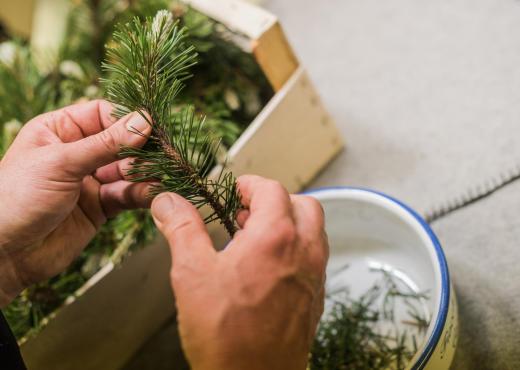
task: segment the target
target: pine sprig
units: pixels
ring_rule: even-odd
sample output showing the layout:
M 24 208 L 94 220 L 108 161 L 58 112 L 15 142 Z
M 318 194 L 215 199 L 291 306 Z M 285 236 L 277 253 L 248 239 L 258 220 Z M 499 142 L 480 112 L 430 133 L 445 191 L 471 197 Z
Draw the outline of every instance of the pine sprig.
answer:
M 107 96 L 116 106 L 114 115 L 119 118 L 133 111 L 139 112 L 152 127 L 152 135 L 143 149 L 123 148 L 120 155 L 135 158 L 129 171 L 134 181 L 147 181 L 154 179 L 159 181 L 152 189 L 152 195 L 165 191 L 175 192 L 184 197 L 197 207 L 209 206 L 211 211 L 204 221 L 209 222 L 217 220 L 224 225 L 231 237 L 236 232 L 235 215 L 241 204 L 234 176 L 230 173 L 221 172 L 217 179 L 206 178 L 215 163 L 220 143 L 214 137 L 204 126 L 204 119 L 196 119 L 192 106 L 179 111 L 175 106 L 176 100 L 184 85 L 184 81 L 190 77 L 189 68 L 195 65 L 197 55 L 193 47 L 185 43 L 187 32 L 185 28 L 180 28 L 168 11 L 159 11 L 153 19 L 148 18 L 142 23 L 137 17 L 131 22 L 119 27 L 114 34 L 114 46 L 108 48 L 107 62 L 102 65 L 109 77 L 102 82 L 106 85 Z
M 373 270 L 382 274 L 382 278 L 374 283 L 367 291 L 357 298 L 351 296 L 348 287 L 343 284 L 327 293 L 328 308 L 322 318 L 312 346 L 308 370 L 334 370 L 338 369 L 373 370 L 406 369 L 418 348 L 418 340 L 423 341 L 430 319 L 422 306 L 430 297 L 426 292 L 416 292 L 401 284 L 390 272 L 383 270 Z M 330 278 L 345 270 L 348 265 L 327 277 Z M 404 308 L 407 314 L 400 312 Z

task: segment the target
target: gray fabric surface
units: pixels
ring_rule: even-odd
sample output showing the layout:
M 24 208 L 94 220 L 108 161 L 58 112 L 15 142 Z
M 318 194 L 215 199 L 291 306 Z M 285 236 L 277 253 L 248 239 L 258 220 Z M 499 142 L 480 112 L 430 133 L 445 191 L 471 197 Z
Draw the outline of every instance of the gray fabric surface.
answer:
M 520 116 L 520 1 L 512 0 L 320 0 L 266 0 L 264 5 L 279 17 L 293 47 L 321 94 L 327 107 L 335 118 L 348 145 L 347 150 L 314 182 L 313 186 L 352 184 L 373 187 L 390 193 L 406 201 L 420 211 L 425 211 L 510 167 L 520 160 L 520 139 L 517 134 Z
M 520 227 L 520 182 L 516 182 L 487 198 L 438 220 L 432 225 L 445 250 L 459 303 L 459 318 L 460 322 L 459 345 L 452 369 L 459 370 L 490 369 L 520 369 L 520 290 L 519 285 Z
M 348 147 L 310 186 L 342 185 L 346 184 L 372 187 L 400 198 L 421 212 L 435 208 L 504 173 L 520 161 L 520 1 L 514 0 L 265 0 L 264 5 L 278 15 L 299 58 L 306 67 L 342 132 Z M 459 299 L 461 328 L 459 348 L 452 368 L 456 370 L 495 369 L 520 369 L 520 290 L 518 260 L 520 256 L 520 183 L 514 184 L 475 204 L 441 219 L 433 225 L 445 248 Z M 169 336 L 160 334 L 135 360 L 145 369 L 168 360 L 154 352 Z M 164 332 L 174 333 L 171 327 Z

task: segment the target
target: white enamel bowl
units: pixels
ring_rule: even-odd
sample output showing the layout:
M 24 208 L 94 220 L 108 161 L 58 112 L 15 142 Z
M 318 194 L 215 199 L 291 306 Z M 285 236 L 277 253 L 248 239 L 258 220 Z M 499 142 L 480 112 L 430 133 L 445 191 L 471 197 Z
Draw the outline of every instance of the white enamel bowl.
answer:
M 342 266 L 349 265 L 340 278 L 348 283 L 352 297 L 359 296 L 375 283 L 374 268 L 384 270 L 391 273 L 409 288 L 418 292 L 428 292 L 429 299 L 424 301 L 422 309 L 431 320 L 422 342 L 418 344 L 418 350 L 409 364 L 408 369 L 421 369 L 440 370 L 449 369 L 457 343 L 458 324 L 456 300 L 445 257 L 438 240 L 426 222 L 413 210 L 399 201 L 381 193 L 365 189 L 340 187 L 319 189 L 305 192 L 320 201 L 325 211 L 326 227 L 330 245 L 330 257 L 327 269 L 328 275 L 333 276 Z

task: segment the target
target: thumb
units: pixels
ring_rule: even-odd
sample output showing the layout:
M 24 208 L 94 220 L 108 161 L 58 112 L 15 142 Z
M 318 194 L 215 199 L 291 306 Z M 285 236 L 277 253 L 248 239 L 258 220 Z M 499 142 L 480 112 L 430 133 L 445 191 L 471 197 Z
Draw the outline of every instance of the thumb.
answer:
M 162 193 L 155 198 L 152 203 L 151 208 L 152 215 L 157 226 L 166 238 L 170 246 L 172 257 L 172 267 L 178 264 L 194 267 L 202 265 L 209 260 L 216 254 L 204 223 L 196 208 L 190 203 L 179 195 L 172 193 Z
M 118 154 L 122 146 L 141 147 L 146 141 L 152 130 L 151 126 L 147 121 L 140 113 L 134 112 L 122 118 L 108 128 L 96 134 L 84 138 L 78 141 L 65 144 L 67 159 L 74 174 L 81 178 L 93 172 L 98 168 L 110 163 L 118 159 Z

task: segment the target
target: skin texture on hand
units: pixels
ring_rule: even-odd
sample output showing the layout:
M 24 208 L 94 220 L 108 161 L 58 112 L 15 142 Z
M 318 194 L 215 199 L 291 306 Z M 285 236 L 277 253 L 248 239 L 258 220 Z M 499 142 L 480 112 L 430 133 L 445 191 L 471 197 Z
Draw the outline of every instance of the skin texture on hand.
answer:
M 193 370 L 251 370 L 262 369 L 279 370 L 305 369 L 312 340 L 323 309 L 324 297 L 325 267 L 328 256 L 328 243 L 324 228 L 324 216 L 320 205 L 315 199 L 298 195 L 290 195 L 278 183 L 255 176 L 239 177 L 239 187 L 245 209 L 236 217 L 242 228 L 222 252 L 215 252 L 199 213 L 189 202 L 174 194 L 161 194 L 152 203 L 152 213 L 157 225 L 170 244 L 172 257 L 171 281 L 176 299 L 179 327 L 182 345 Z
M 74 105 L 36 117 L 24 126 L 0 163 L 0 267 L 0 307 L 4 306 L 24 288 L 31 284 L 53 276 L 64 270 L 89 242 L 106 219 L 114 216 L 123 209 L 148 207 L 151 200 L 146 196 L 148 184 L 134 184 L 125 180 L 124 173 L 129 160 L 119 160 L 117 155 L 122 145 L 138 147 L 143 146 L 152 129 L 144 118 L 136 112 L 116 122 L 110 115 L 113 106 L 107 102 L 99 100 Z M 144 135 L 135 134 L 136 130 Z

